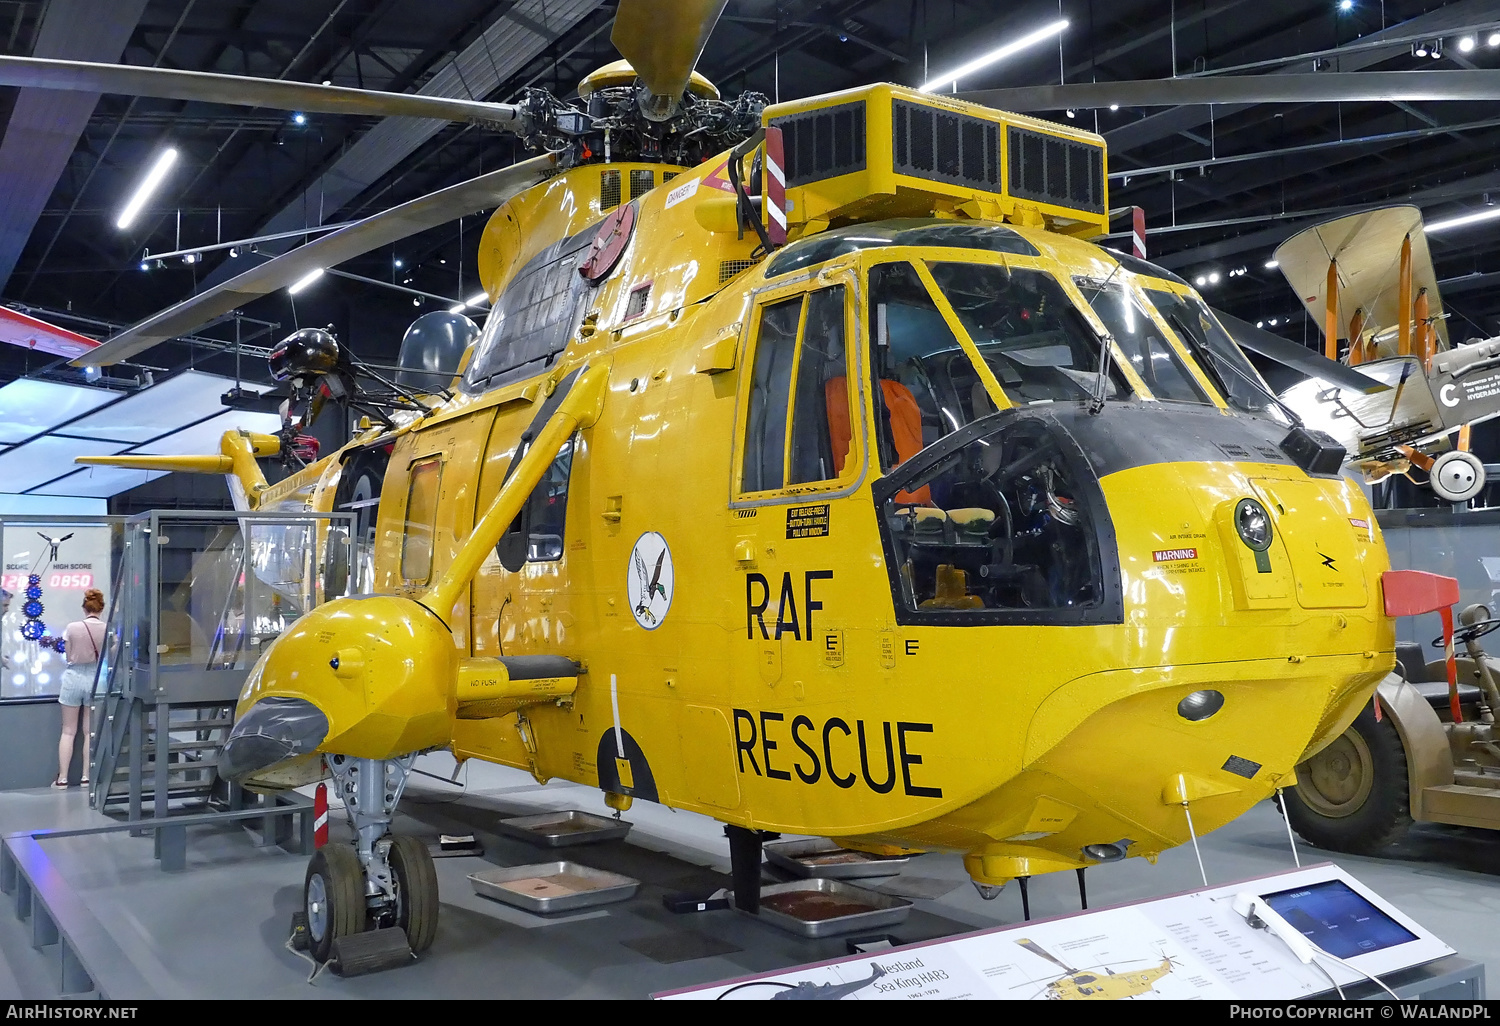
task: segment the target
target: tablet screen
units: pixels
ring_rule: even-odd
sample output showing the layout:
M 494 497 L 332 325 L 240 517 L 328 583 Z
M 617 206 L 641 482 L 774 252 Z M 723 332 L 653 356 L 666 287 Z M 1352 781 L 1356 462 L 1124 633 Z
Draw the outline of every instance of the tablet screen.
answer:
M 1264 895 L 1264 900 L 1295 929 L 1316 945 L 1334 956 L 1345 959 L 1418 940 L 1415 935 L 1341 881 L 1331 880 L 1304 887 Z

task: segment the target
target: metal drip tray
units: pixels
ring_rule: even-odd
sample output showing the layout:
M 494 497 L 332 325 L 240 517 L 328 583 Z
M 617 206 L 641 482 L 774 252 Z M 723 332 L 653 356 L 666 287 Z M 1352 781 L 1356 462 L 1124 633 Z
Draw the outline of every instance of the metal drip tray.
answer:
M 759 918 L 802 937 L 820 938 L 894 925 L 907 919 L 912 902 L 901 898 L 860 888 L 839 880 L 824 878 L 814 878 L 761 887 Z
M 473 873 L 468 876 L 475 893 L 530 912 L 543 914 L 577 910 L 629 899 L 638 889 L 640 881 L 626 876 L 594 869 L 567 860 L 508 868 L 496 868 Z
M 495 831 L 545 847 L 560 847 L 625 838 L 632 826 L 630 822 L 592 814 L 578 810 L 566 810 L 536 815 L 513 818 L 497 821 Z
M 777 841 L 765 843 L 763 849 L 769 862 L 800 877 L 835 878 L 862 878 L 898 875 L 910 861 L 910 856 L 882 856 L 842 848 L 830 840 L 818 838 Z

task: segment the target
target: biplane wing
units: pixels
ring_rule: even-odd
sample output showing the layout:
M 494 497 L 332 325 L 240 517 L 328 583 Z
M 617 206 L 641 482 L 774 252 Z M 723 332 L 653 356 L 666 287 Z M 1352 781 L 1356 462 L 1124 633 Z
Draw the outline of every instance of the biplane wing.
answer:
M 69 359 L 77 358 L 97 347 L 100 343 L 93 339 L 67 330 L 9 308 L 0 307 L 0 342 Z
M 1273 253 L 1281 271 L 1314 322 L 1325 331 L 1330 263 L 1336 263 L 1338 337 L 1353 340 L 1356 334 L 1372 333 L 1377 344 L 1373 358 L 1399 355 L 1395 346 L 1402 315 L 1400 273 L 1404 240 L 1410 237 L 1411 298 L 1427 290 L 1427 317 L 1435 330 L 1439 351 L 1449 344 L 1443 309 L 1420 210 L 1413 206 L 1393 206 L 1345 216 L 1308 228 L 1282 243 Z M 1360 324 L 1351 325 L 1357 314 Z

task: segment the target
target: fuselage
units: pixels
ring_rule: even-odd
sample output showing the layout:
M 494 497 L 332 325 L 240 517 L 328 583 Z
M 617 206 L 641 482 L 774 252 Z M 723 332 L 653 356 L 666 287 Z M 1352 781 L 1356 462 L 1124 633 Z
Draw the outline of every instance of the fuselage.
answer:
M 1382 613 L 1379 576 L 1389 564 L 1362 492 L 1343 477 L 1309 477 L 1277 447 L 1289 426 L 1221 344 L 1222 331 L 1186 283 L 1078 240 L 1038 229 L 948 217 L 863 224 L 753 259 L 754 238 L 704 230 L 690 203 L 724 173 L 711 162 L 694 170 L 651 168 L 653 188 L 635 199 L 633 233 L 609 276 L 561 308 L 600 213 L 600 168 L 574 168 L 500 208 L 480 255 L 496 307 L 449 403 L 381 441 L 375 428 L 350 445 L 391 445 L 376 529 L 373 591 L 418 599 L 443 572 L 497 494 L 549 394 L 585 365 L 609 368 L 600 419 L 570 440 L 452 610 L 437 610 L 462 657 L 564 656 L 583 666 L 574 693 L 499 716 L 451 719 L 451 751 L 762 829 L 838 837 L 858 848 L 960 850 L 974 879 L 989 882 L 1099 861 L 1085 846 L 1149 856 L 1187 840 L 1186 801 L 1198 832 L 1214 829 L 1292 780 L 1292 766 L 1341 732 L 1393 663 L 1393 625 Z M 280 490 L 327 509 L 341 465 L 335 459 Z M 1253 548 L 1237 526 L 1246 500 L 1268 520 L 1268 543 Z M 308 673 L 293 691 L 311 701 L 340 683 Z M 1099 339 L 1112 338 L 1113 366 L 1096 367 Z M 336 729 L 320 751 L 340 752 Z M 267 692 L 250 689 L 241 712 Z

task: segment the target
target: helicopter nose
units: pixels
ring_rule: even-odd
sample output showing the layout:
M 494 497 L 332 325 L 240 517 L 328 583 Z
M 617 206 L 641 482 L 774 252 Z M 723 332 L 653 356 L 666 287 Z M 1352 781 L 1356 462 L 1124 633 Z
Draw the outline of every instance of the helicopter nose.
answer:
M 312 703 L 300 698 L 273 696 L 258 701 L 236 721 L 220 754 L 218 769 L 220 776 L 230 780 L 236 780 L 289 758 L 313 751 L 327 736 L 329 725 L 326 715 Z

